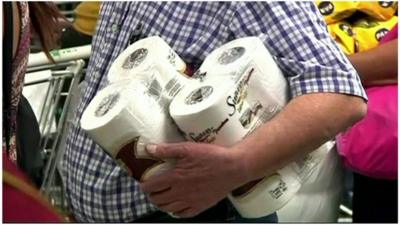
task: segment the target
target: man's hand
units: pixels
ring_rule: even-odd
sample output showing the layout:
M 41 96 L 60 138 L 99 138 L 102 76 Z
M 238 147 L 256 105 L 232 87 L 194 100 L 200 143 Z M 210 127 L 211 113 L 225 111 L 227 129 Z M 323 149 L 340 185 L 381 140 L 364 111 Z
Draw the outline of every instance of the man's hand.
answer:
M 361 98 L 342 94 L 326 93 L 315 93 L 299 96 L 291 100 L 288 104 L 279 114 L 232 147 L 227 148 L 209 144 L 186 143 L 163 145 L 152 146 L 147 152 L 159 158 L 176 158 L 176 168 L 161 175 L 151 178 L 142 184 L 142 189 L 149 194 L 151 200 L 164 211 L 172 213 L 180 217 L 191 217 L 196 215 L 215 204 L 233 190 L 247 182 L 271 175 L 274 171 L 307 154 L 335 136 L 339 132 L 347 128 L 362 118 L 366 112 L 366 104 Z
M 150 200 L 162 210 L 183 218 L 188 217 L 192 217 L 211 207 L 228 195 L 228 193 L 245 182 L 245 178 L 244 169 L 241 167 L 239 154 L 232 149 L 215 145 L 186 142 L 177 144 L 149 145 L 146 150 L 152 155 L 159 158 L 176 158 L 176 163 L 175 168 L 161 175 L 152 177 L 141 184 L 142 190 L 149 194 Z

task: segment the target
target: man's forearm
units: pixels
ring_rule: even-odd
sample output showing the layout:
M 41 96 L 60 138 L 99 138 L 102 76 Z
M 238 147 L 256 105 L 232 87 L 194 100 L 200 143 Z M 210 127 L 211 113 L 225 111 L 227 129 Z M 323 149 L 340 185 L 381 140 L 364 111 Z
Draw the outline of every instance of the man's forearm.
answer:
M 244 179 L 248 181 L 272 174 L 272 172 L 284 166 L 291 161 L 312 151 L 328 140 L 332 138 L 339 132 L 344 130 L 362 118 L 366 112 L 366 104 L 362 98 L 342 94 L 324 93 L 318 93 L 316 94 L 308 94 L 294 98 L 277 116 L 258 129 L 252 134 L 236 145 L 232 147 L 241 162 L 245 172 Z

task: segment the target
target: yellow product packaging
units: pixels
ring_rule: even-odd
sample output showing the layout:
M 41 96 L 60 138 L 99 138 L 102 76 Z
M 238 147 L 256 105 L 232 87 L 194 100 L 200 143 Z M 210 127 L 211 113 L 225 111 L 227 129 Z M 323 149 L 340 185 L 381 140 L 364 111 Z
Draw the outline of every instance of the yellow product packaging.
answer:
M 358 10 L 365 13 L 374 18 L 378 20 L 387 20 L 394 16 L 397 10 L 398 5 L 398 1 L 360 1 L 358 5 Z
M 354 31 L 350 23 L 344 22 L 339 22 L 329 25 L 328 24 L 328 28 L 329 32 L 336 42 L 347 56 L 354 53 L 357 52 L 358 44 L 356 41 Z
M 356 34 L 356 38 L 359 44 L 359 50 L 360 52 L 376 47 L 379 43 L 379 42 L 386 34 L 388 32 L 395 26 L 398 21 L 397 15 L 392 17 L 392 18 L 386 21 L 380 21 L 370 17 L 361 18 L 353 23 L 353 29 Z
M 357 10 L 358 2 L 354 1 L 339 2 L 337 1 L 316 1 L 316 4 L 320 12 L 324 17 L 325 21 L 327 24 L 331 24 L 337 22 L 338 22 L 350 16 Z

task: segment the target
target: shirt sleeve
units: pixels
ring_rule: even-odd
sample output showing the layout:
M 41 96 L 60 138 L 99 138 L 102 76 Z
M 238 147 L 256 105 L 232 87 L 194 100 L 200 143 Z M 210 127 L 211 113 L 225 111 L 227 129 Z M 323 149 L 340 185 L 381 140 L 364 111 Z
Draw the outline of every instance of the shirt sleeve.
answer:
M 247 36 L 259 36 L 271 53 L 288 80 L 292 97 L 310 93 L 323 92 L 339 93 L 358 96 L 368 100 L 357 73 L 347 58 L 330 36 L 327 30 L 326 25 L 313 2 L 244 2 L 238 5 L 230 24 L 231 31 L 237 38 Z

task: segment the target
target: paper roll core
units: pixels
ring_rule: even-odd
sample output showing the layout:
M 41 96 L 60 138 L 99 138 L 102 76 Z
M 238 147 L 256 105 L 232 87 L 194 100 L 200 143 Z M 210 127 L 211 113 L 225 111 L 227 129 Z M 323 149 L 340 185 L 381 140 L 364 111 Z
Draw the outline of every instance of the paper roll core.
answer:
M 162 163 L 162 161 L 160 160 L 150 158 L 140 157 L 137 152 L 137 145 L 140 137 L 138 136 L 119 150 L 115 158 L 118 164 L 126 170 L 130 176 L 134 177 L 137 180 L 142 181 L 148 171 L 153 168 Z
M 259 180 L 255 180 L 251 181 L 232 191 L 232 196 L 236 197 L 240 197 L 245 195 L 251 191 L 259 182 L 263 180 L 264 179 L 257 179 Z

